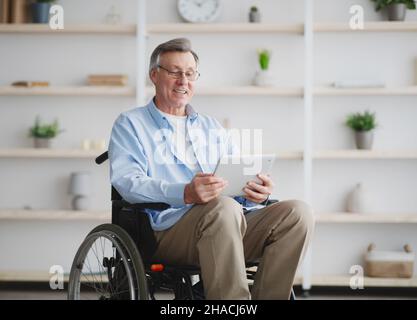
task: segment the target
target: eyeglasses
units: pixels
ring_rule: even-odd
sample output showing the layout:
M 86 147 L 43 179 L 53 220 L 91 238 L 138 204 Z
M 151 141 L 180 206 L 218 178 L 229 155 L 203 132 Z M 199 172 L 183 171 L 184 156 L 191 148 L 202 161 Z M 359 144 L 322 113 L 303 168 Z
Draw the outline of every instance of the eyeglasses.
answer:
M 167 72 L 168 76 L 169 76 L 175 79 L 181 79 L 184 74 L 186 78 L 190 81 L 195 81 L 199 78 L 200 74 L 198 71 L 175 71 L 171 71 L 165 68 L 160 65 L 158 65 L 158 68 L 160 68 Z

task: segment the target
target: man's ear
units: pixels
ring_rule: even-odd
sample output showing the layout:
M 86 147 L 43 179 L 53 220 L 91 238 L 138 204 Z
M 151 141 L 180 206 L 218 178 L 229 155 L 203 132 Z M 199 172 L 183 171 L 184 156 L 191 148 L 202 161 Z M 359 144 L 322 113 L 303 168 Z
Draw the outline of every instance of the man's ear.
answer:
M 153 84 L 155 85 L 156 79 L 157 74 L 156 76 L 157 71 L 156 69 L 152 69 L 150 73 L 150 78 Z

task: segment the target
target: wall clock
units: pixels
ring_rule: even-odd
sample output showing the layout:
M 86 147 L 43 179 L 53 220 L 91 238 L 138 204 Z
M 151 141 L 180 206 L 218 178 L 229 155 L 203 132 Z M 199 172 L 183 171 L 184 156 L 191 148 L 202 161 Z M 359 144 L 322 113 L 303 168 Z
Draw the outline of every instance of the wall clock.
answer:
M 206 23 L 215 21 L 219 17 L 221 10 L 221 0 L 178 0 L 178 11 L 180 15 L 185 21 L 195 23 Z

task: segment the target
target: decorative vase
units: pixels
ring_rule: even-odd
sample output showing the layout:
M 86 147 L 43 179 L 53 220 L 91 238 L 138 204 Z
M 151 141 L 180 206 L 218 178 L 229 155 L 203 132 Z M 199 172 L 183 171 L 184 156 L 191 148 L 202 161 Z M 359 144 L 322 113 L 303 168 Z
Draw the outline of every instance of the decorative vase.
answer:
M 33 23 L 49 23 L 49 17 L 50 3 L 33 3 L 32 6 L 32 13 Z
M 249 15 L 249 22 L 252 23 L 260 23 L 261 21 L 261 16 L 259 11 L 257 10 L 250 10 Z
M 405 20 L 406 12 L 407 9 L 405 4 L 401 3 L 399 4 L 392 4 L 387 7 L 388 15 L 388 20 L 391 21 L 403 21 Z
M 51 146 L 51 138 L 36 138 L 35 136 L 34 141 L 34 148 L 50 148 Z
M 258 86 L 272 86 L 273 84 L 272 77 L 269 71 L 267 70 L 260 70 L 256 72 L 256 73 L 253 80 L 253 85 Z
M 88 210 L 90 207 L 90 198 L 87 196 L 77 195 L 73 197 L 72 204 L 72 209 L 75 210 L 79 211 L 82 210 Z
M 355 187 L 349 194 L 347 198 L 347 207 L 346 205 L 347 212 L 354 213 L 363 213 L 365 212 L 364 203 L 364 195 L 363 190 L 362 183 L 358 183 Z
M 75 172 L 71 173 L 68 193 L 73 196 L 72 202 L 71 202 L 73 210 L 85 210 L 89 209 L 90 205 L 90 196 L 92 191 L 91 182 L 91 173 L 87 171 L 83 171 L 79 172 Z
M 361 149 L 368 150 L 372 149 L 373 141 L 373 130 L 368 130 L 370 131 L 356 131 L 355 134 L 355 141 L 357 149 Z

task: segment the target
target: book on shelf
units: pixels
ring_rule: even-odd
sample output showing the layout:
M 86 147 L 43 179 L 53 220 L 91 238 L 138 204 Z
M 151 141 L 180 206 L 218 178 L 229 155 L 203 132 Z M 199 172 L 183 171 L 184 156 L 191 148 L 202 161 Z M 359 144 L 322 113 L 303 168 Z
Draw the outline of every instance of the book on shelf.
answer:
M 105 74 L 101 75 L 89 75 L 87 81 L 88 85 L 97 86 L 103 85 L 104 86 L 124 86 L 128 84 L 128 76 L 126 75 L 110 74 Z
M 10 1 L 10 22 L 13 23 L 19 24 L 27 22 L 28 16 L 28 9 L 29 5 L 26 0 L 14 0 Z
M 353 88 L 384 88 L 385 86 L 385 82 L 377 80 L 347 80 L 343 81 L 337 81 L 332 84 L 333 87 L 338 88 L 348 88 L 346 89 Z
M 17 87 L 23 87 L 27 88 L 38 87 L 45 87 L 49 86 L 49 82 L 45 81 L 17 81 L 12 83 L 12 86 Z
M 10 9 L 11 0 L 0 0 L 0 23 L 9 23 Z

